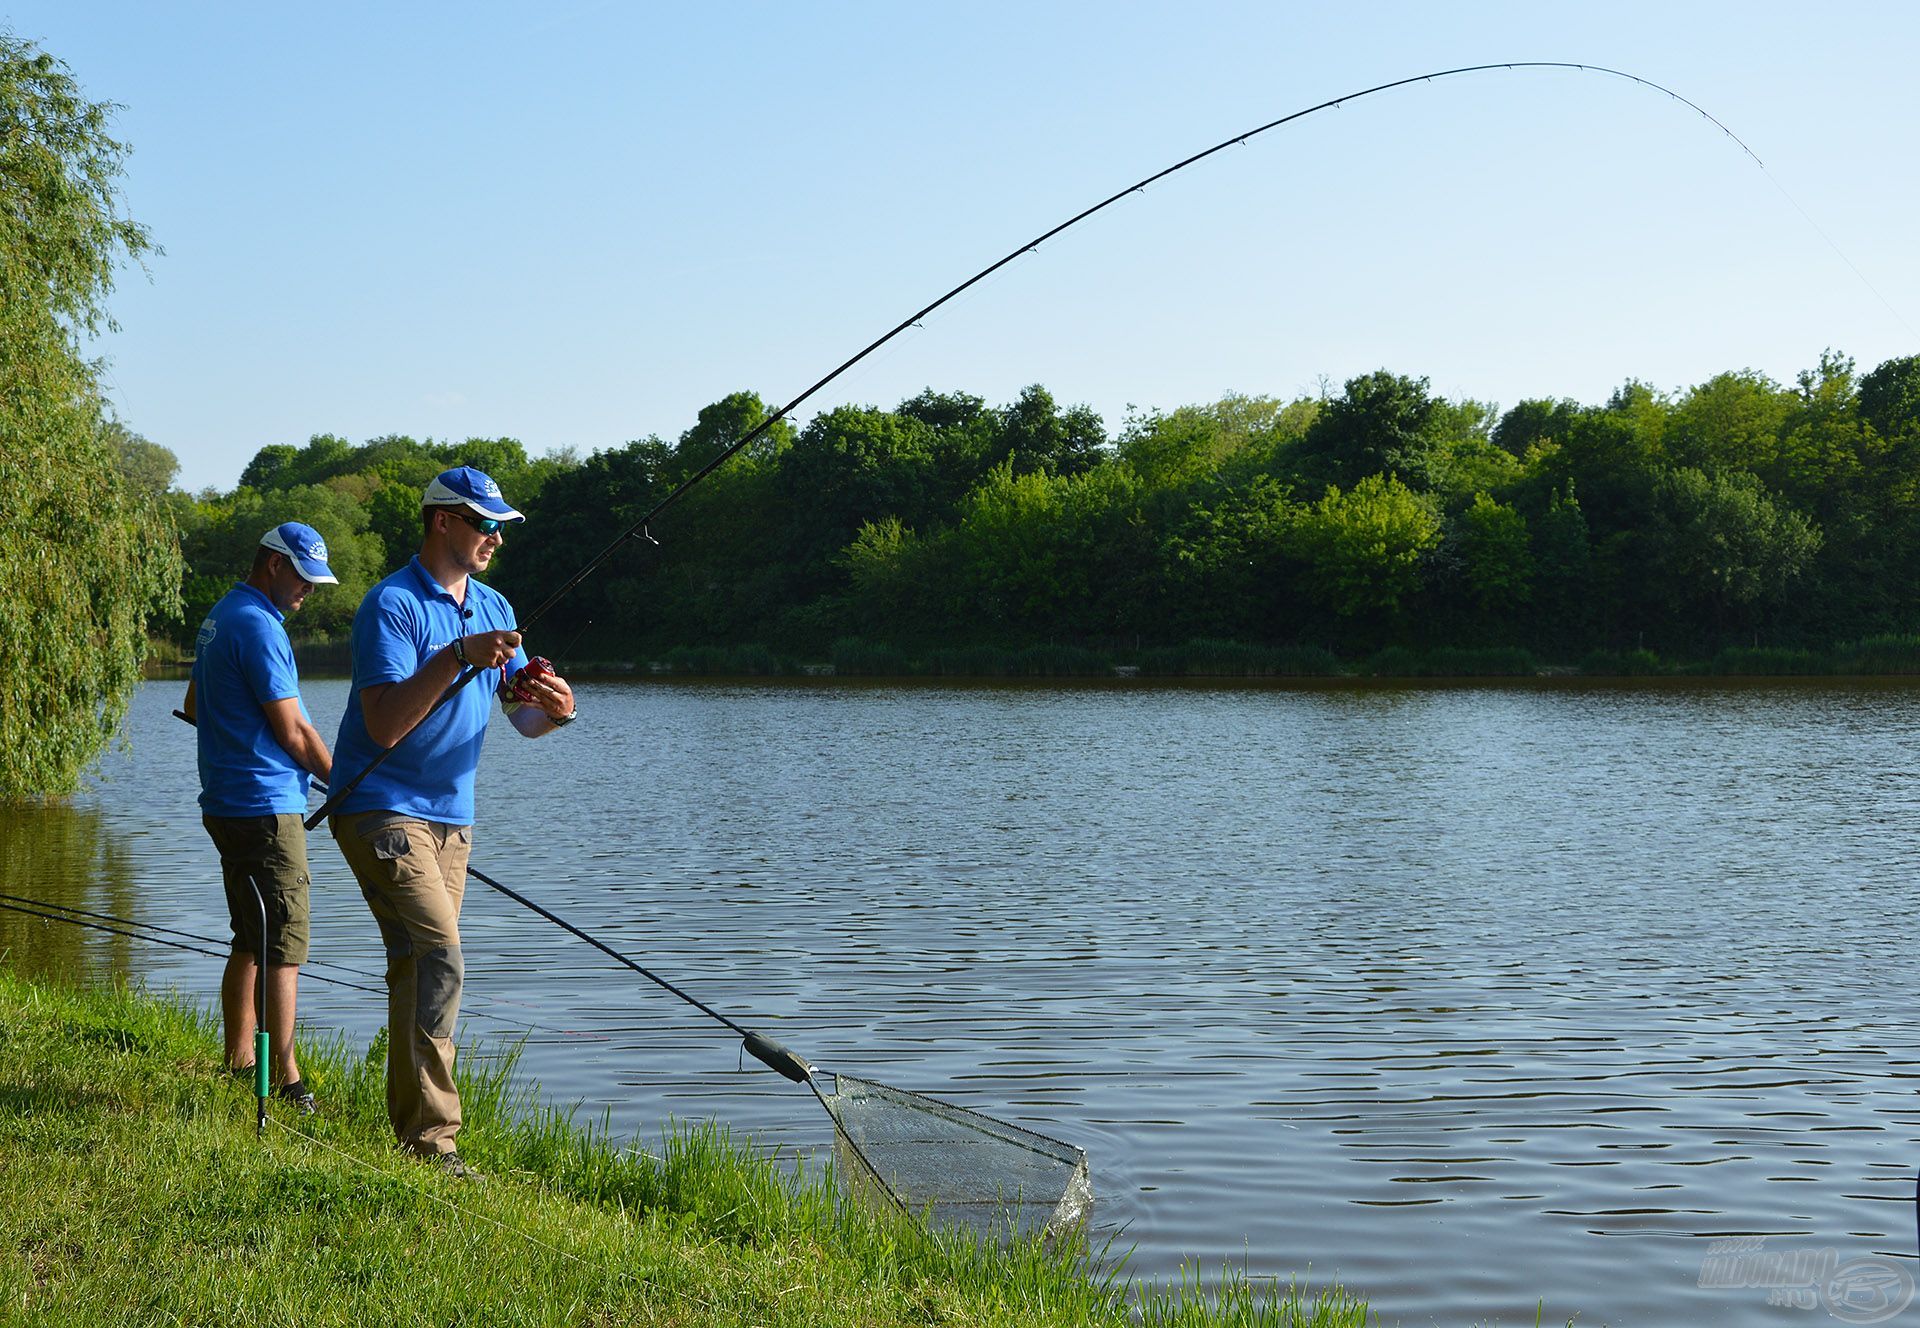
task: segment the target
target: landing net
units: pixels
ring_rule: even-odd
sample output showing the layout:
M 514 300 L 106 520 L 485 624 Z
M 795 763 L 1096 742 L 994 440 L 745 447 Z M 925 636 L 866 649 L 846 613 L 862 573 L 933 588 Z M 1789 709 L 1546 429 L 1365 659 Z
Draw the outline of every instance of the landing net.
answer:
M 917 1217 L 925 1215 L 937 1226 L 965 1228 L 984 1238 L 1044 1236 L 1050 1239 L 1072 1232 L 1083 1223 L 1094 1201 L 1085 1154 L 1079 1147 L 937 1100 L 845 1074 L 836 1074 L 834 1091 L 820 1097 L 835 1122 L 837 1170 L 855 1190 L 879 1190 Z

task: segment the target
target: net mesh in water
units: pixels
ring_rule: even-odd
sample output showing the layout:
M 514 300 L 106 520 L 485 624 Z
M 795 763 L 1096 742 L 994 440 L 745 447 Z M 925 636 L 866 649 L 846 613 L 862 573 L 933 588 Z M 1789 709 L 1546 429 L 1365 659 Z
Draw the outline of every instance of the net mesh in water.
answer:
M 1059 1236 L 1080 1227 L 1094 1199 L 1084 1152 L 1073 1145 L 931 1098 L 840 1073 L 833 1092 L 821 1096 L 836 1125 L 836 1157 L 841 1174 L 854 1184 L 877 1185 L 916 1217 L 926 1214 L 936 1226 L 965 1228 L 983 1237 Z

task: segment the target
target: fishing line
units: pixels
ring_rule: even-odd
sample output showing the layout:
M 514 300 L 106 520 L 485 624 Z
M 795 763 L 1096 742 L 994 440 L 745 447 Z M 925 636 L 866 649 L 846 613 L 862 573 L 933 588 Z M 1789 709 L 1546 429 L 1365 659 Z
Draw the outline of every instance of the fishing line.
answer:
M 27 907 L 20 904 L 0 901 L 0 908 L 48 921 L 61 922 L 216 958 L 227 958 L 231 952 L 170 940 L 138 930 L 116 927 L 108 924 Z M 311 974 L 314 980 L 373 994 L 385 995 L 384 989 L 361 984 L 320 974 Z
M 1332 98 L 1233 135 L 1121 189 L 1027 241 L 913 313 L 838 365 L 697 469 L 520 620 L 516 630 L 524 633 L 629 540 L 651 540 L 647 527 L 693 487 L 840 376 L 935 311 L 1053 238 L 1110 206 L 1220 152 L 1302 118 L 1374 95 L 1419 83 L 1487 72 L 1553 68 L 1621 79 L 1662 94 L 1695 112 L 1729 139 L 1765 172 L 1765 163 L 1730 128 L 1699 105 L 1664 85 L 1631 73 L 1605 66 L 1563 61 L 1513 61 L 1449 68 L 1395 80 Z M 450 685 L 419 720 L 336 791 L 304 822 L 311 831 L 415 730 L 483 671 L 470 665 Z
M 42 908 L 58 909 L 64 912 L 139 929 L 145 932 L 176 936 L 207 945 L 218 946 L 226 943 L 219 938 L 82 908 L 58 902 L 0 892 L 0 901 L 9 900 Z M 345 965 L 322 960 L 310 960 L 301 968 L 329 968 L 368 981 L 379 981 L 379 975 Z
M 980 300 L 1008 278 L 1021 262 L 1032 257 L 1030 252 L 1023 251 L 1012 265 L 997 271 L 978 285 L 959 296 L 948 306 L 941 308 L 912 324 L 910 330 L 926 336 L 945 327 L 950 321 L 971 310 Z M 856 389 L 892 363 L 897 356 L 911 344 L 904 336 L 899 341 L 888 344 L 870 359 L 851 369 L 843 385 L 843 393 L 857 395 Z
M 1763 163 L 1761 169 L 1780 194 L 1853 273 L 1867 290 L 1879 301 L 1912 338 L 1920 342 L 1920 334 L 1867 277 L 1838 244 Z
M 227 944 L 214 938 L 0 891 L 0 908 L 48 921 L 63 922 L 219 959 L 229 958 L 232 949 L 210 948 Z M 565 1029 L 495 1013 L 484 1007 L 520 1004 L 486 997 L 475 997 L 473 1003 L 483 1008 L 466 1010 L 470 1017 L 489 1020 L 505 1027 L 585 1041 L 611 1041 L 606 1035 Z M 309 971 L 309 966 L 302 966 L 302 975 L 314 981 L 376 995 L 386 995 L 385 986 L 374 986 Z M 310 967 L 328 967 L 377 983 L 379 975 L 325 961 L 310 961 Z M 204 944 L 194 944 L 166 939 L 155 932 L 165 932 Z M 45 911 L 52 909 L 64 910 L 60 913 Z M 85 916 L 65 916 L 72 912 Z

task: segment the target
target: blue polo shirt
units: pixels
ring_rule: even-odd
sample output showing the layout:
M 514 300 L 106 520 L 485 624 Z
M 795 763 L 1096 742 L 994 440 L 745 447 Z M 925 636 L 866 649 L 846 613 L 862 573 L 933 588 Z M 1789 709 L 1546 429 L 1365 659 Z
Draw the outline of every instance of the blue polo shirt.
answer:
M 516 616 L 505 597 L 469 577 L 464 606 L 433 578 L 416 557 L 370 590 L 357 610 L 352 629 L 353 685 L 334 751 L 334 772 L 344 781 L 364 770 L 381 752 L 366 730 L 360 693 L 363 688 L 407 680 L 457 637 L 493 630 L 516 630 Z M 468 825 L 474 820 L 474 778 L 502 669 L 486 669 L 411 732 L 335 809 L 339 815 L 384 809 L 438 823 Z M 524 648 L 504 669 L 509 679 L 527 663 Z
M 259 590 L 243 582 L 233 587 L 213 608 L 199 629 L 193 670 L 201 808 L 206 815 L 231 818 L 306 812 L 309 776 L 277 742 L 262 709 L 267 702 L 299 698 L 297 671 L 281 611 Z

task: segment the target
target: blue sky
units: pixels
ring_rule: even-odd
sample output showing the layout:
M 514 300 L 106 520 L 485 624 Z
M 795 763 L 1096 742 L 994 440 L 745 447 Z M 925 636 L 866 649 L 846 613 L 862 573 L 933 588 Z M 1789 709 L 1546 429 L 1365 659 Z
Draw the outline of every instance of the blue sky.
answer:
M 1920 349 L 1920 274 L 1913 261 L 1920 4 L 1695 4 L 669 5 L 158 5 L 0 2 L 0 22 L 66 60 L 91 96 L 123 103 L 117 131 L 132 144 L 127 203 L 167 252 L 123 279 L 112 303 L 123 330 L 102 340 L 114 405 L 131 426 L 181 456 L 183 485 L 230 487 L 256 448 L 312 435 L 517 436 L 535 452 L 680 433 L 703 404 L 743 387 L 783 402 L 912 310 L 1019 243 L 1111 191 L 1217 140 L 1328 97 L 1427 70 L 1498 60 L 1568 60 L 1616 66 L 1669 86 L 1719 117 L 1768 163 L 1766 173 L 1693 112 L 1643 88 L 1588 73 L 1504 72 L 1417 86 L 1313 116 L 1176 176 L 1049 243 L 824 391 L 815 404 L 893 404 L 929 385 L 1006 402 L 1033 381 L 1119 425 L 1130 405 L 1164 409 L 1233 391 L 1293 396 L 1380 366 L 1430 377 L 1437 392 L 1510 404 L 1524 395 L 1599 400 L 1630 376 L 1672 389 L 1742 366 L 1788 381 L 1832 345 L 1867 366 Z

